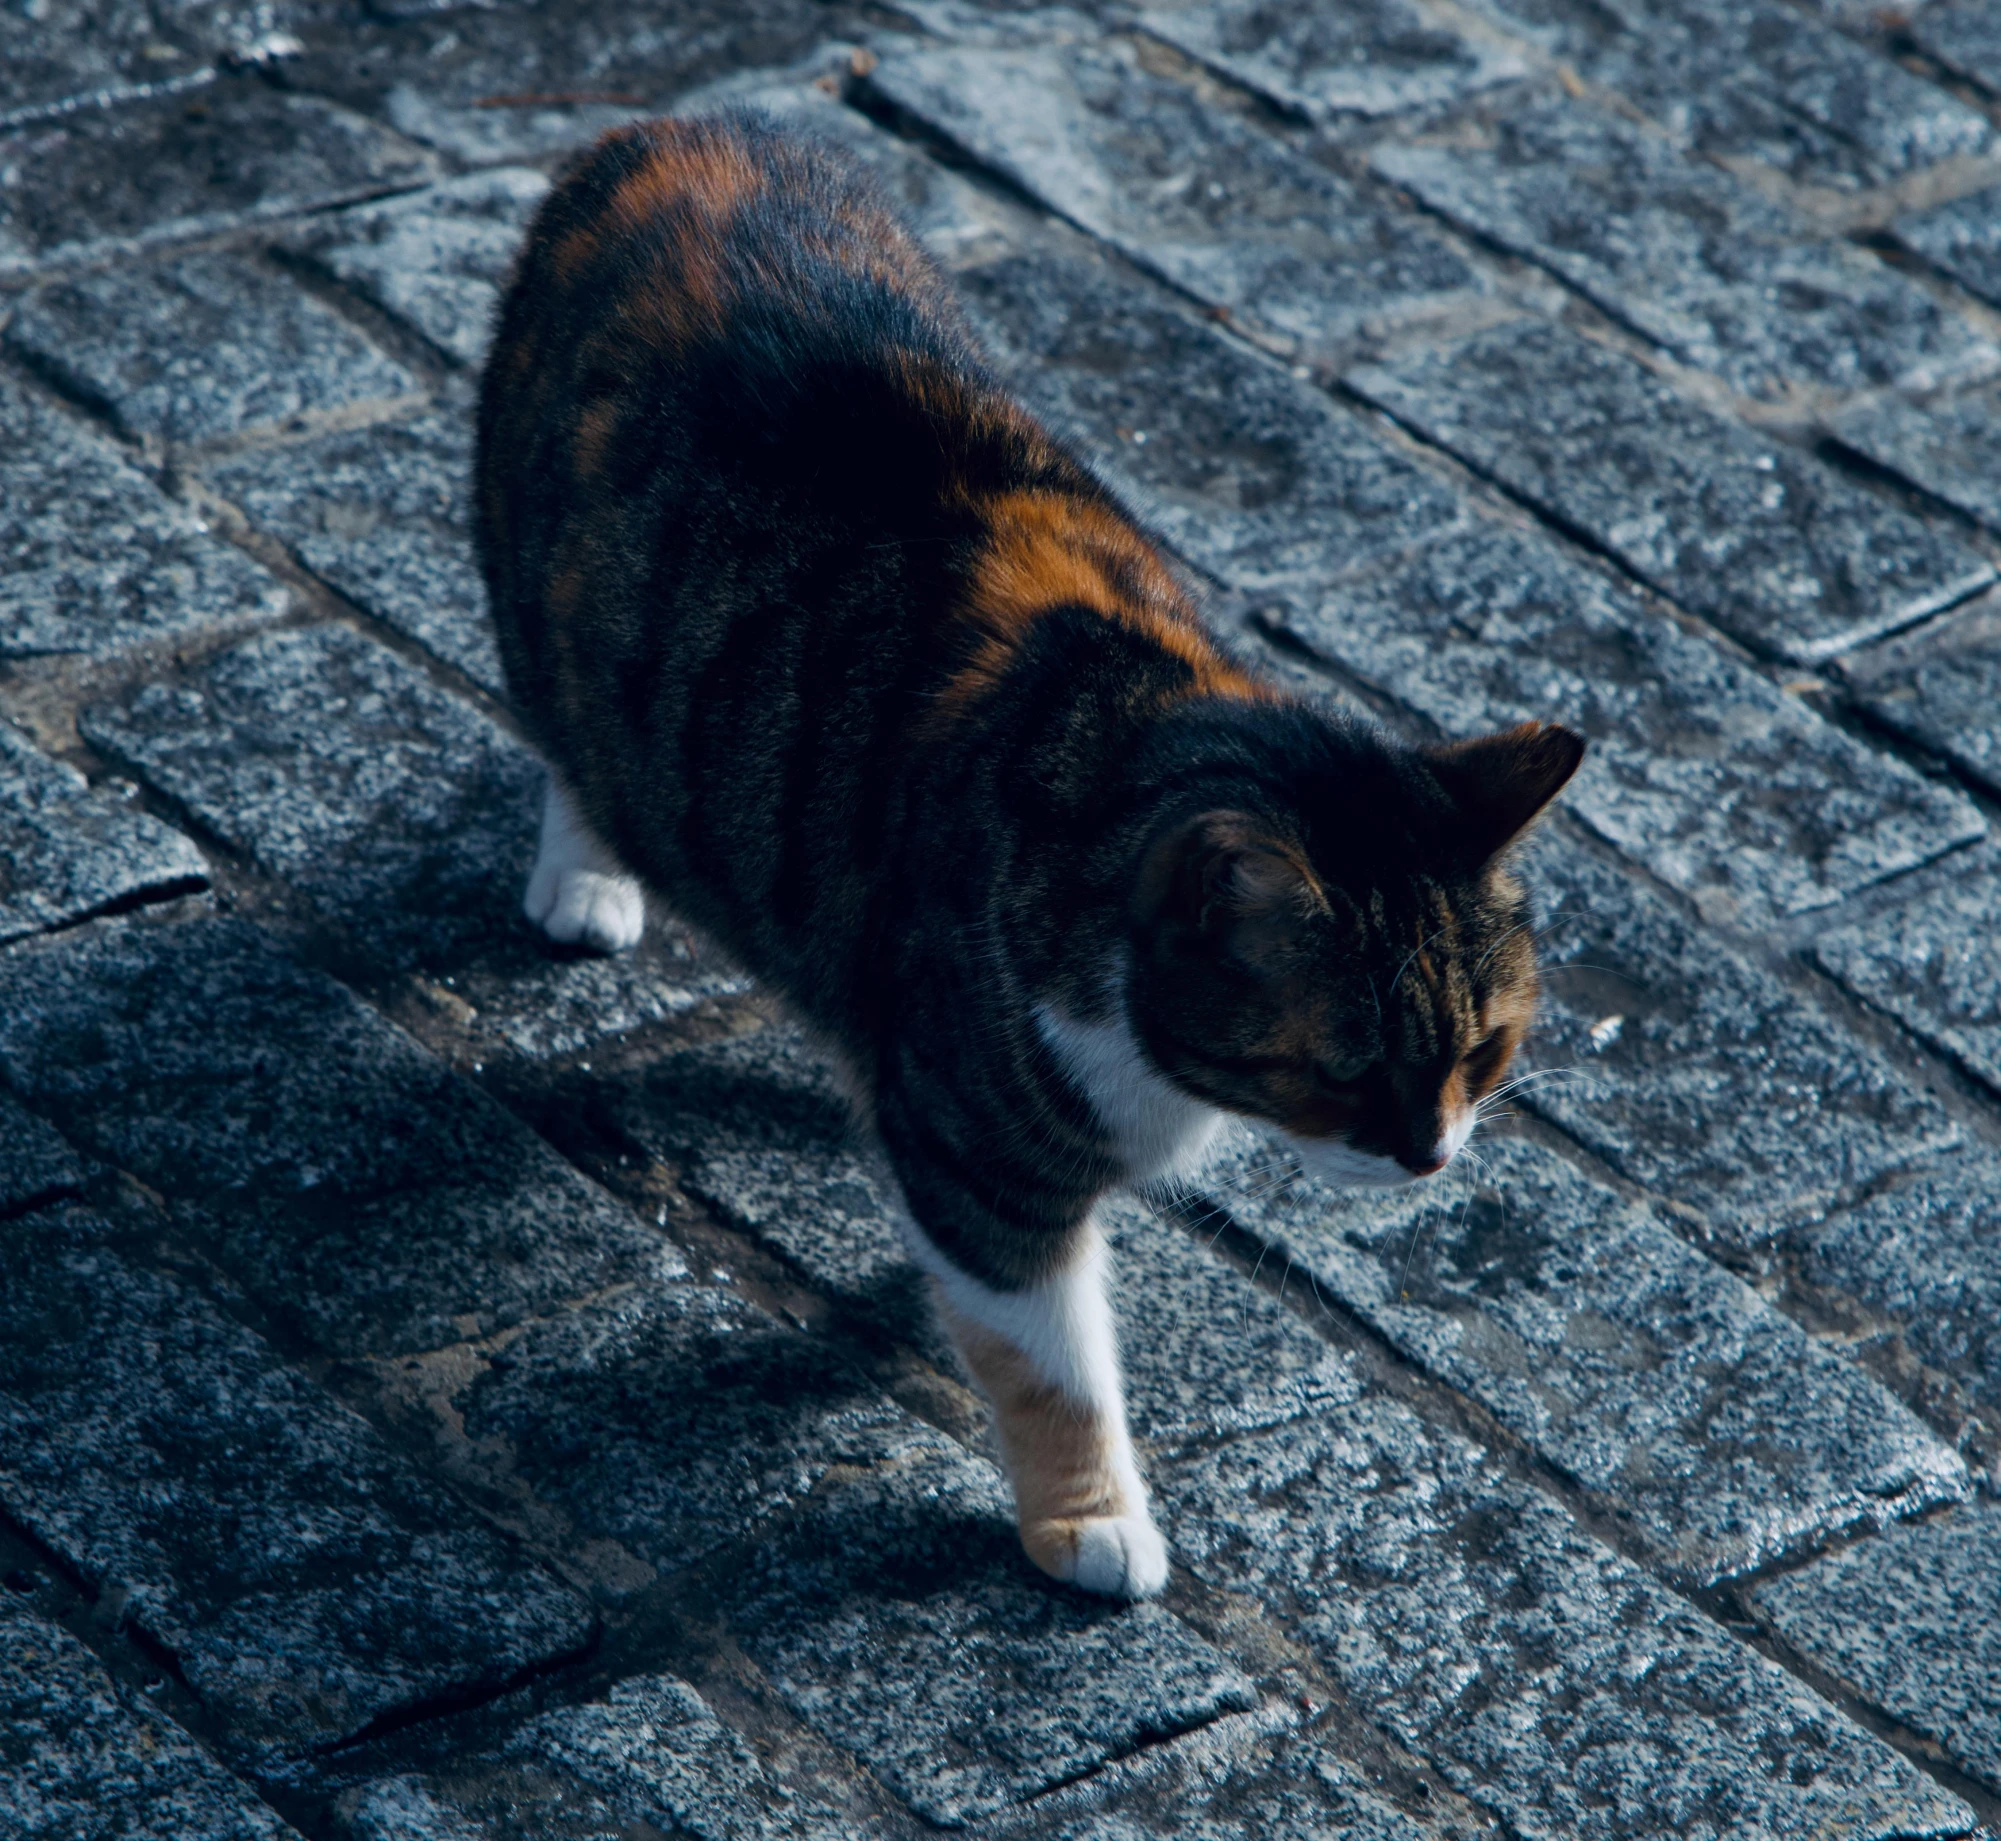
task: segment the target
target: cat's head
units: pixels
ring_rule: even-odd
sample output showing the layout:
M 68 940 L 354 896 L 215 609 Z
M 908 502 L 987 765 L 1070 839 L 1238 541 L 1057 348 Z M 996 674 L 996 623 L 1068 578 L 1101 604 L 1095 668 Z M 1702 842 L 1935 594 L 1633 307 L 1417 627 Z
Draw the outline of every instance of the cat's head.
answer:
M 1370 730 L 1319 718 L 1278 722 L 1277 734 L 1246 750 L 1228 799 L 1166 823 L 1147 849 L 1134 911 L 1127 1013 L 1151 1061 L 1181 1090 L 1231 1113 L 1277 1124 L 1313 1171 L 1341 1184 L 1405 1183 L 1443 1168 L 1470 1136 L 1479 1104 L 1501 1084 L 1535 1009 L 1538 985 L 1527 899 L 1505 866 L 1506 852 L 1576 771 L 1586 744 L 1568 729 L 1538 722 L 1451 746 L 1409 750 Z

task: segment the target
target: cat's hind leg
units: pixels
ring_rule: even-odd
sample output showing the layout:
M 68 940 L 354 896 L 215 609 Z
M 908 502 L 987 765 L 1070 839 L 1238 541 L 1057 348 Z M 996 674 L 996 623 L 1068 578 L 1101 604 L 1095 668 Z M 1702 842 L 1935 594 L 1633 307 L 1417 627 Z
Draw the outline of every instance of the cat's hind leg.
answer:
M 1020 1291 L 998 1292 L 958 1272 L 927 1247 L 925 1261 L 938 1285 L 943 1320 L 980 1388 L 992 1404 L 1005 1467 L 1013 1487 L 1021 1540 L 1031 1560 L 1047 1574 L 1093 1592 L 1125 1598 L 1149 1597 L 1163 1587 L 1169 1574 L 1165 1544 L 1152 1519 L 1125 1418 L 1114 1326 L 1105 1284 L 1109 1254 L 1101 1236 L 1091 1227 L 1066 1272 Z
M 641 887 L 582 821 L 552 774 L 545 795 L 537 857 L 526 890 L 523 907 L 528 919 L 558 943 L 583 945 L 613 954 L 636 946 L 643 931 L 644 905 Z

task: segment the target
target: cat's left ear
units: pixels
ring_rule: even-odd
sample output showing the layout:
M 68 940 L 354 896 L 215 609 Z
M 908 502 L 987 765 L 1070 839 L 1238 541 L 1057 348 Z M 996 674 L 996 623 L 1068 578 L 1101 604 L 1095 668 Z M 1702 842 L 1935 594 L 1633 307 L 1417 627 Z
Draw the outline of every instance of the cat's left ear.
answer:
M 1521 836 L 1575 773 L 1587 748 L 1584 738 L 1559 724 L 1531 721 L 1500 732 L 1425 750 L 1426 763 L 1464 816 L 1471 853 L 1482 862 L 1492 859 Z

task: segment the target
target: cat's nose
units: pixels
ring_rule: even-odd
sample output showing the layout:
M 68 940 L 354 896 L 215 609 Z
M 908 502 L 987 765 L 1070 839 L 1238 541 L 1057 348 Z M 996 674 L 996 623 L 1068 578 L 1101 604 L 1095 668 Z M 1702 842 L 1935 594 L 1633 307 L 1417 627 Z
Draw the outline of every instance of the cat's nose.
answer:
M 1439 1153 L 1435 1150 L 1431 1155 L 1429 1161 L 1417 1161 L 1407 1158 L 1398 1159 L 1414 1177 L 1422 1178 L 1435 1174 L 1444 1168 L 1449 1159 L 1449 1155 Z

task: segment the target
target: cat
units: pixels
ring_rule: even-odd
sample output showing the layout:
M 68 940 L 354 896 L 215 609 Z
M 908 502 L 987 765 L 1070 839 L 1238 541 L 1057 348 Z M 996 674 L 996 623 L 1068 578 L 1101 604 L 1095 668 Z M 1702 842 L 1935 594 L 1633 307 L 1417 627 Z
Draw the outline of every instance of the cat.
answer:
M 526 911 L 553 938 L 617 952 L 639 939 L 648 888 L 785 998 L 845 1058 L 908 1208 L 907 1236 L 967 1367 L 990 1402 L 1026 1553 L 1046 1573 L 1094 1592 L 1137 1598 L 1162 1587 L 1169 1567 L 1127 1431 L 1096 1200 L 1190 1170 L 1227 1116 L 1276 1124 L 1311 1168 L 1347 1185 L 1412 1182 L 1448 1164 L 1516 1051 L 1537 999 L 1527 902 L 1504 857 L 1579 765 L 1583 740 L 1551 723 L 1423 749 L 1271 682 L 1220 649 L 1173 570 L 1108 491 L 995 381 L 945 280 L 854 161 L 747 113 L 621 128 L 575 162 L 540 207 L 503 300 L 479 398 L 474 524 L 513 704 L 552 768 Z

